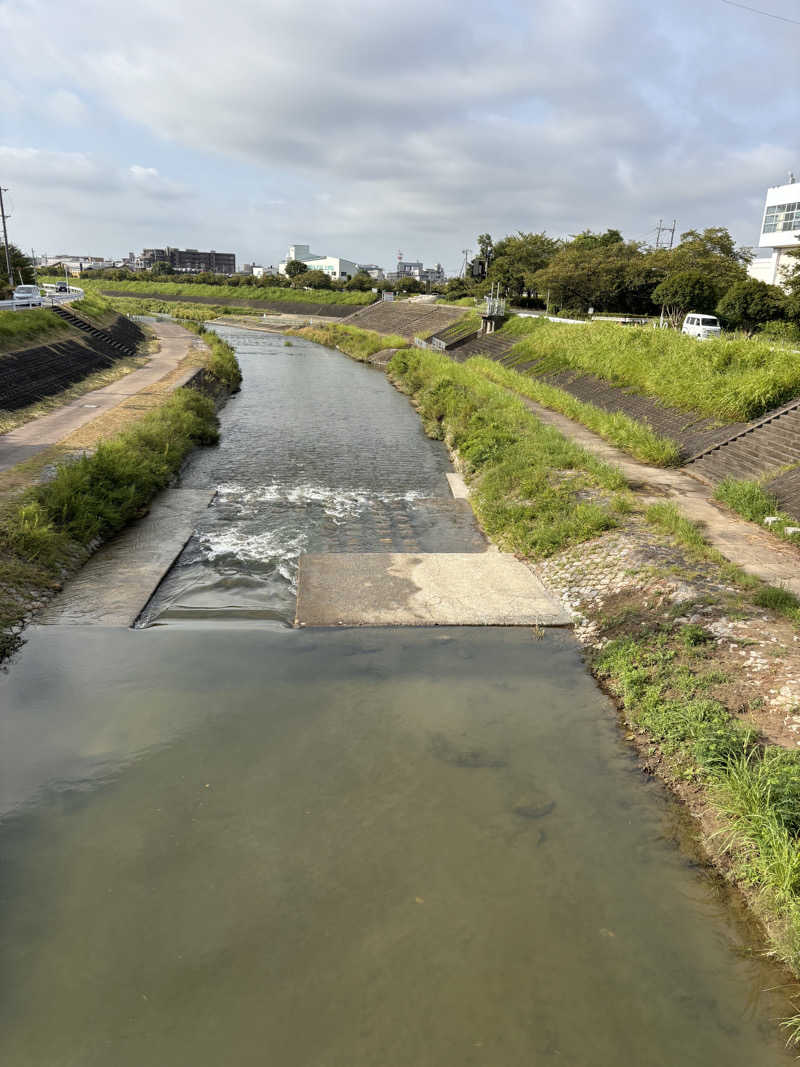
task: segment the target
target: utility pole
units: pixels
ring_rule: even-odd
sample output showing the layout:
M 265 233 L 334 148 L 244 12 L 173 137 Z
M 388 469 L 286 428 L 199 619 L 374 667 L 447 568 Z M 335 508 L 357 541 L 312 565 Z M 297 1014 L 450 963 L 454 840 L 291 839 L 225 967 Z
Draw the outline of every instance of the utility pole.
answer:
M 663 220 L 659 219 L 657 228 L 656 245 L 655 244 L 656 249 L 662 248 L 661 239 L 662 232 L 665 236 L 669 232 L 669 243 L 668 248 L 671 250 L 673 246 L 676 224 L 676 220 L 674 219 L 671 227 L 663 225 Z M 665 238 L 663 247 L 667 248 L 666 240 L 666 236 Z
M 472 249 L 466 248 L 462 250 L 464 257 L 463 264 L 459 276 L 462 276 L 466 278 L 467 272 L 468 258 Z
M 10 286 L 14 288 L 13 276 L 10 259 L 6 222 L 6 217 L 3 204 L 2 193 L 9 191 L 0 186 L 0 218 L 2 218 L 2 224 L 4 243 L 7 274 Z

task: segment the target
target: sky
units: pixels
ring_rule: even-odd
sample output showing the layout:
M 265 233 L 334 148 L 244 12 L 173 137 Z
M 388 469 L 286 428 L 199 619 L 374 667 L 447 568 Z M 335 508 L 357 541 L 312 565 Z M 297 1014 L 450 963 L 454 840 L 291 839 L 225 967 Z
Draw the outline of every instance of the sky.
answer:
M 391 6 L 358 0 L 233 0 L 138 0 L 134 5 L 97 0 L 0 0 L 0 185 L 6 188 L 10 241 L 38 253 L 122 256 L 145 247 L 167 245 L 236 252 L 238 262 L 278 263 L 291 243 L 309 243 L 313 251 L 393 268 L 398 253 L 457 272 L 465 248 L 476 249 L 476 235 L 539 231 L 558 236 L 616 227 L 628 238 L 653 242 L 659 219 L 682 230 L 726 225 L 741 244 L 757 243 L 765 190 L 800 172 L 797 114 L 800 103 L 800 25 L 759 15 L 720 0 L 532 0 L 513 2 L 404 0 Z M 762 0 L 753 6 L 800 22 L 799 0 Z

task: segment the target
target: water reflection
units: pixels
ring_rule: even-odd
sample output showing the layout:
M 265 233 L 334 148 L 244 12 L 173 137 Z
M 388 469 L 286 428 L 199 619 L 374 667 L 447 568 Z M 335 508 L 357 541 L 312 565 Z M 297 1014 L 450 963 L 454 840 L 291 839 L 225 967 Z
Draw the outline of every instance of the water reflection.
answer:
M 643 783 L 569 637 L 551 633 L 539 642 L 524 630 L 311 631 L 171 628 L 135 632 L 50 630 L 35 635 L 3 684 L 5 761 L 16 788 L 0 830 L 3 865 L 1 1059 L 18 1067 L 63 1063 L 132 1065 L 141 1063 L 412 1065 L 557 1063 L 679 1065 L 789 1063 L 770 1020 L 785 1004 L 760 992 L 777 981 L 774 972 L 731 951 L 747 934 L 673 843 L 661 790 Z

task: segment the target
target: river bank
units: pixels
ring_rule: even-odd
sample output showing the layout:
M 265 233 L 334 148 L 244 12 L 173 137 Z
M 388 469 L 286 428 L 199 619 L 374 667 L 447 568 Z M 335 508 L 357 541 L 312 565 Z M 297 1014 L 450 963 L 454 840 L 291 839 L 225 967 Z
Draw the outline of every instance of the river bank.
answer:
M 701 532 L 670 503 L 641 503 L 631 491 L 609 511 L 608 486 L 575 476 L 581 463 L 539 446 L 520 463 L 520 447 L 526 433 L 506 391 L 490 385 L 478 372 L 426 351 L 399 352 L 389 364 L 389 378 L 413 399 L 429 435 L 443 438 L 456 455 L 469 484 L 476 513 L 486 532 L 504 548 L 516 550 L 573 614 L 590 670 L 618 702 L 630 742 L 644 755 L 643 769 L 662 778 L 690 807 L 708 855 L 725 877 L 741 889 L 764 926 L 774 956 L 800 975 L 800 758 L 800 663 L 798 598 L 744 573 L 707 544 Z M 598 516 L 595 526 L 576 521 L 581 508 Z M 787 1024 L 794 1038 L 799 1020 Z M 577 484 L 580 505 L 572 495 Z
M 453 499 L 445 441 L 425 437 L 418 414 L 385 377 L 309 341 L 220 327 L 246 370 L 243 389 L 222 411 L 220 447 L 195 450 L 181 472 L 180 491 L 218 491 L 152 607 L 154 626 L 50 625 L 34 628 L 0 685 L 4 738 L 0 798 L 4 907 L 0 959 L 13 962 L 14 980 L 0 1005 L 0 1059 L 24 1067 L 68 1059 L 93 1067 L 163 1062 L 259 1064 L 267 1047 L 288 1067 L 326 1062 L 371 1067 L 390 1056 L 396 1066 L 557 1062 L 697 1067 L 777 1067 L 790 1060 L 772 1020 L 787 1012 L 782 973 L 753 954 L 752 930 L 694 852 L 681 849 L 686 821 L 658 782 L 641 774 L 606 698 L 583 668 L 579 647 L 568 633 L 522 627 L 291 629 L 292 579 L 299 554 L 312 552 L 490 553 L 466 501 Z M 561 466 L 565 507 L 594 484 L 592 471 Z M 488 456 L 503 441 L 486 427 L 465 451 Z M 574 453 L 550 451 L 560 463 Z
M 173 479 L 192 448 L 218 440 L 216 411 L 239 386 L 241 375 L 232 349 L 213 334 L 206 343 L 184 344 L 177 367 L 166 373 L 163 367 L 137 372 L 144 375 L 140 389 L 89 406 L 103 409 L 98 418 L 76 411 L 72 420 L 58 412 L 20 428 L 32 457 L 0 474 L 0 545 L 3 549 L 0 576 L 0 663 L 21 647 L 23 630 L 104 542 L 144 513 L 153 497 Z M 203 327 L 189 326 L 193 332 L 204 335 Z

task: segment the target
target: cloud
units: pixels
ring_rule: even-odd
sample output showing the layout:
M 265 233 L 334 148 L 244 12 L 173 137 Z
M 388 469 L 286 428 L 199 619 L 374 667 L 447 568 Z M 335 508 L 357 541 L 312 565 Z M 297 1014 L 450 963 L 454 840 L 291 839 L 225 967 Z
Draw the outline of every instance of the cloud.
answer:
M 186 186 L 163 177 L 156 168 L 134 164 L 129 168 L 126 177 L 132 184 L 146 196 L 159 200 L 182 200 L 191 195 Z
M 130 243 L 132 233 L 146 233 L 151 243 L 168 226 L 192 228 L 198 224 L 200 217 L 192 190 L 161 177 L 156 168 L 134 164 L 127 168 L 111 166 L 87 153 L 54 151 L 35 148 L 0 145 L 0 172 L 13 192 L 14 206 L 12 226 L 26 231 L 26 246 L 32 243 L 39 248 L 78 246 L 84 250 L 94 243 L 102 244 L 101 252 L 110 252 Z
M 49 114 L 60 123 L 72 126 L 82 125 L 87 121 L 88 113 L 85 103 L 77 94 L 66 89 L 58 88 L 47 96 L 45 106 Z
M 171 169 L 134 164 L 129 181 L 142 199 L 179 204 L 186 182 L 179 158 L 208 160 L 208 177 L 195 165 L 190 182 L 228 231 L 247 241 L 246 258 L 296 237 L 361 258 L 384 258 L 401 243 L 412 243 L 430 258 L 452 259 L 465 240 L 487 228 L 499 233 L 524 227 L 559 233 L 616 225 L 632 236 L 643 236 L 661 216 L 678 216 L 679 228 L 729 223 L 742 241 L 754 237 L 760 213 L 750 214 L 767 184 L 777 184 L 793 159 L 788 147 L 797 90 L 796 37 L 777 24 L 719 4 L 704 8 L 685 0 L 655 9 L 627 0 L 535 0 L 531 3 L 411 0 L 379 16 L 367 0 L 310 0 L 294 5 L 245 0 L 221 8 L 217 0 L 146 0 L 116 9 L 112 25 L 98 0 L 75 0 L 67 9 L 39 0 L 0 8 L 0 32 L 14 42 L 8 72 L 19 92 L 31 63 L 60 92 L 121 119 L 172 151 Z M 225 167 L 249 192 L 220 210 L 228 189 L 218 176 Z M 753 70 L 759 51 L 771 59 Z M 268 189 L 256 194 L 259 176 Z

